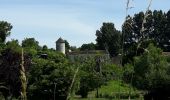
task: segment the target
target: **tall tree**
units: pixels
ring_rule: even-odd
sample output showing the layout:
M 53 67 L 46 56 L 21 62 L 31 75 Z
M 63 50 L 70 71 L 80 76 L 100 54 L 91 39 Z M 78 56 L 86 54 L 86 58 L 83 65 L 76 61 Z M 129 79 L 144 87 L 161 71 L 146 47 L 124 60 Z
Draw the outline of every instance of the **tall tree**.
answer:
M 97 45 L 97 49 L 106 50 L 110 53 L 111 56 L 116 56 L 119 52 L 120 46 L 120 42 L 121 32 L 117 30 L 116 29 L 113 23 L 103 23 L 103 26 L 100 28 L 101 29 L 96 31 L 97 40 L 96 38 Z
M 165 45 L 167 41 L 168 38 L 167 38 L 165 33 L 166 29 L 166 17 L 164 13 L 160 10 L 160 11 L 155 10 L 154 12 L 153 10 L 153 28 L 154 26 L 153 34 L 154 36 L 153 37 L 157 45 L 165 51 L 167 51 Z
M 166 40 L 167 45 L 166 45 L 168 53 L 170 50 L 170 9 L 166 14 L 166 19 L 167 17 L 166 22 L 166 26 L 167 24 L 166 29 L 166 30 L 165 34 L 167 39 Z
M 7 36 L 9 36 L 11 32 L 10 32 L 12 28 L 12 25 L 9 23 L 5 21 L 0 21 L 0 42 L 5 42 Z
M 123 33 L 122 37 L 123 45 L 122 43 L 123 47 L 123 63 L 124 63 L 128 62 L 132 60 L 134 55 L 135 55 L 136 47 L 135 35 L 132 33 L 134 33 L 133 30 L 133 21 L 132 17 L 128 16 L 127 16 L 126 20 L 127 19 L 124 23 L 122 27 L 122 35 Z
M 163 13 L 163 11 L 160 11 L 157 10 L 153 11 L 147 11 L 146 15 L 142 12 L 140 12 L 131 17 L 129 15 L 128 17 L 124 24 L 122 29 L 124 41 L 124 51 L 125 58 L 129 58 L 130 57 L 132 61 L 133 56 L 138 55 L 139 55 L 144 52 L 144 51 L 147 47 L 149 43 L 154 43 L 154 44 L 162 49 L 164 50 L 162 51 L 170 51 L 170 44 L 169 39 L 170 41 L 170 37 L 169 32 L 170 34 L 169 26 L 170 28 L 169 19 L 170 21 L 169 15 L 170 15 L 168 11 L 167 14 Z

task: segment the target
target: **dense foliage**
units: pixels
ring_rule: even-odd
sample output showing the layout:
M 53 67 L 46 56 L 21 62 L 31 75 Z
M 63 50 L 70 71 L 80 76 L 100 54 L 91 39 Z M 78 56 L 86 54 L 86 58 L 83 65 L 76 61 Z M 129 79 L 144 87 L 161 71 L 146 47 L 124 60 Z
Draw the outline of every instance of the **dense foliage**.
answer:
M 28 93 L 29 93 L 28 95 L 30 100 L 38 100 L 36 99 L 43 100 L 52 100 L 54 97 L 55 94 L 55 98 L 62 100 L 65 100 L 68 94 L 68 90 L 70 86 L 74 72 L 74 66 L 72 66 L 68 63 L 66 61 L 62 62 L 58 62 L 57 60 L 57 64 L 55 60 L 51 59 L 48 60 L 40 58 L 35 58 L 37 59 L 33 59 L 34 64 L 33 64 L 29 74 Z
M 109 52 L 111 56 L 115 56 L 118 55 L 119 51 L 120 52 L 121 43 L 120 45 L 121 41 L 120 43 L 121 39 L 121 32 L 117 30 L 116 29 L 113 23 L 103 23 L 103 26 L 99 29 L 101 30 L 97 30 L 96 33 L 97 38 L 96 39 L 97 45 L 97 49 L 101 50 L 105 50 Z
M 157 48 L 152 45 L 149 45 L 146 52 L 141 56 L 135 58 L 134 69 L 134 75 L 133 79 L 132 84 L 138 88 L 145 90 L 146 90 L 152 93 L 152 92 L 156 93 L 156 96 L 163 95 L 160 99 L 163 97 L 165 98 L 163 99 L 167 99 L 170 92 L 169 90 L 170 86 L 169 84 L 170 78 L 170 67 L 165 56 L 162 55 L 162 53 L 161 49 Z M 154 97 L 157 98 L 159 97 Z
M 79 49 L 83 51 L 86 50 L 105 50 L 109 53 L 111 57 L 115 57 L 120 53 L 121 44 L 123 48 L 123 67 L 112 64 L 112 61 L 106 61 L 99 57 L 104 54 L 99 54 L 87 56 L 76 56 L 74 62 L 68 59 L 66 55 L 49 48 L 45 45 L 41 47 L 38 42 L 33 38 L 25 38 L 20 46 L 18 40 L 14 40 L 5 42 L 7 36 L 10 35 L 10 31 L 12 27 L 10 23 L 4 21 L 0 21 L 0 93 L 4 96 L 6 100 L 11 100 L 13 97 L 20 98 L 21 94 L 21 88 L 22 88 L 20 76 L 21 62 L 21 49 L 24 48 L 24 66 L 26 70 L 27 80 L 28 78 L 27 87 L 27 95 L 28 99 L 33 100 L 51 100 L 55 99 L 66 100 L 66 98 L 70 99 L 69 95 L 81 95 L 83 98 L 88 96 L 89 91 L 96 91 L 97 98 L 101 86 L 107 85 L 107 81 L 114 80 L 117 82 L 124 82 L 129 83 L 129 96 L 130 96 L 132 85 L 138 89 L 146 91 L 147 95 L 145 96 L 150 99 L 160 99 L 159 97 L 166 100 L 169 96 L 170 92 L 170 68 L 169 64 L 170 62 L 169 58 L 162 54 L 165 52 L 170 51 L 170 10 L 166 13 L 161 11 L 154 10 L 156 11 L 148 11 L 144 15 L 143 11 L 133 16 L 127 16 L 125 23 L 123 25 L 122 33 L 115 28 L 113 23 L 103 23 L 103 25 L 100 29 L 96 31 L 96 44 L 92 43 L 84 44 L 78 49 L 76 47 L 70 46 L 66 40 L 66 51 L 79 51 Z M 123 44 L 121 43 L 121 38 L 122 36 Z M 144 17 L 148 14 L 145 20 Z
M 87 50 L 96 50 L 96 44 L 92 43 L 88 43 L 90 44 L 83 44 L 80 48 L 80 50 L 84 51 Z
M 14 40 L 7 42 L 4 48 L 1 52 L 0 59 L 0 83 L 2 83 L 1 85 L 5 88 L 0 88 L 0 90 L 3 94 L 3 96 L 7 99 L 12 99 L 12 97 L 16 97 L 16 98 L 20 97 L 21 85 L 20 77 L 21 61 L 21 47 L 19 45 L 17 40 Z M 30 66 L 31 61 L 29 57 L 27 56 L 29 55 L 24 55 L 24 63 L 25 61 L 24 65 L 26 70 L 28 70 L 28 66 Z
M 147 11 L 147 13 L 141 12 L 138 13 L 133 16 L 127 16 L 125 23 L 123 25 L 122 31 L 124 38 L 123 36 L 124 48 L 124 56 L 125 54 L 124 61 L 126 63 L 132 61 L 134 56 L 136 55 L 140 55 L 148 45 L 149 43 L 153 43 L 164 51 L 169 52 L 170 50 L 170 41 L 169 43 L 170 37 L 169 33 L 170 31 L 170 11 L 169 11 L 166 13 L 165 13 L 161 10 L 155 10 L 153 11 Z M 146 19 L 143 18 L 146 17 Z
M 10 32 L 12 28 L 12 25 L 9 23 L 5 21 L 0 21 L 0 42 L 5 42 L 7 36 L 9 36 L 11 32 Z

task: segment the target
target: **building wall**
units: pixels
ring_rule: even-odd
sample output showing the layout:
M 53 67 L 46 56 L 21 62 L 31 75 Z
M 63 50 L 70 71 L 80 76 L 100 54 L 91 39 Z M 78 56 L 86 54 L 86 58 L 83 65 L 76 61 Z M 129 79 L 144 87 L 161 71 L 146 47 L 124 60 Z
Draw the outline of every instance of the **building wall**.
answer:
M 102 61 L 102 62 L 106 62 L 107 64 L 107 62 L 121 66 L 121 56 L 117 56 L 110 58 L 109 54 L 100 54 L 102 55 L 94 54 L 69 54 L 67 55 L 69 59 L 73 62 L 77 62 L 75 61 L 78 60 L 84 61 L 89 58 L 94 58 L 95 60 L 96 57 L 100 57 Z
M 110 62 L 110 58 L 108 54 L 96 55 L 98 54 L 70 54 L 68 55 L 67 55 L 69 59 L 73 62 L 77 62 L 75 61 L 78 60 L 84 61 L 89 58 L 94 58 L 95 60 L 96 57 L 100 57 L 102 61 L 108 62 L 109 60 Z
M 56 43 L 56 50 L 63 53 L 64 55 L 65 53 L 65 43 Z

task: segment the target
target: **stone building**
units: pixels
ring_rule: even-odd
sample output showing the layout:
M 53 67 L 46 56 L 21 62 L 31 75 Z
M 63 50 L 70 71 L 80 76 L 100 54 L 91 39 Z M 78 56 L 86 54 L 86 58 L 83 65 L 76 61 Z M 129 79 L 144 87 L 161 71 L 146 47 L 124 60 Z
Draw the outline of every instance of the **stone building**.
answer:
M 66 53 L 65 46 L 65 40 L 64 40 L 60 37 L 56 42 L 56 51 L 63 53 L 63 54 L 68 54 L 66 55 L 73 63 L 76 59 L 83 60 L 90 58 L 97 58 L 95 57 L 102 59 L 102 61 L 109 62 L 111 62 L 115 64 L 120 65 L 121 57 L 122 56 L 118 56 L 110 58 L 109 53 L 104 50 L 92 50 L 78 51 L 74 51 L 68 52 Z
M 99 57 L 104 60 L 109 60 L 110 58 L 108 53 L 103 50 L 85 50 L 87 51 L 83 51 L 71 52 L 68 53 L 68 58 L 72 61 L 73 61 L 77 58 L 83 59 L 82 60 L 90 57 L 95 58 L 95 57 Z
M 64 40 L 60 37 L 56 42 L 56 51 L 58 51 L 64 54 L 65 54 L 65 40 Z

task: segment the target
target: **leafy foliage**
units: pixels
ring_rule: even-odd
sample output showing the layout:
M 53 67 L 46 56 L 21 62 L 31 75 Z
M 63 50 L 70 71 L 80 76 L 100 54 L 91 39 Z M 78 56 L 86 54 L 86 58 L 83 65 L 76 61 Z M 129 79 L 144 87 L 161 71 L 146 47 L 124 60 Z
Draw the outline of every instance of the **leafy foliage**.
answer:
M 120 77 L 121 72 L 121 68 L 115 65 L 111 65 L 105 62 L 102 62 L 102 59 L 101 62 L 97 62 L 99 61 L 97 60 L 99 56 L 95 56 L 97 57 L 89 57 L 82 61 L 84 62 L 81 62 L 81 70 L 79 72 L 80 84 L 79 88 L 78 93 L 79 94 L 84 98 L 86 98 L 89 92 L 97 89 L 102 85 L 106 84 L 107 82 L 108 81 L 113 79 L 117 79 L 117 77 Z
M 117 30 L 115 29 L 117 28 L 115 28 L 113 23 L 103 23 L 103 26 L 100 28 L 101 29 L 96 31 L 97 40 L 96 38 L 97 45 L 97 49 L 101 50 L 105 50 L 109 52 L 111 56 L 115 56 L 119 53 L 120 49 L 119 51 L 121 44 L 120 45 L 121 37 L 121 32 Z
M 157 88 L 161 85 L 160 84 L 166 83 L 165 82 L 167 79 L 168 81 L 169 73 L 167 73 L 167 71 L 169 68 L 168 64 L 165 57 L 162 55 L 162 51 L 160 49 L 156 48 L 152 45 L 149 45 L 148 49 L 149 50 L 142 55 L 143 56 L 137 57 L 135 58 L 135 62 L 134 69 L 135 73 L 134 77 L 134 81 L 133 83 L 138 87 L 142 89 L 150 89 L 148 90 L 152 89 Z M 141 83 L 142 85 L 142 86 L 140 85 Z
M 39 42 L 37 41 L 33 38 L 27 38 L 23 40 L 22 43 L 22 47 L 27 48 L 31 48 L 36 50 L 40 49 Z
M 140 89 L 146 90 L 151 92 L 158 93 L 160 95 L 162 95 L 166 98 L 170 92 L 168 92 L 170 87 L 169 85 L 170 77 L 169 79 L 170 72 L 169 74 L 170 67 L 168 63 L 166 58 L 162 55 L 162 53 L 161 49 L 155 47 L 151 44 L 144 53 L 144 54 L 140 56 L 135 58 L 134 69 L 134 77 L 132 82 L 134 86 L 135 86 Z
M 2 91 L 3 94 L 5 98 L 9 97 L 10 98 L 14 97 L 13 96 L 18 98 L 20 95 L 21 87 L 20 72 L 21 64 L 20 66 L 21 62 L 21 47 L 19 45 L 17 40 L 12 40 L 14 41 L 7 42 L 6 48 L 1 52 L 0 61 L 0 83 L 2 82 L 6 88 L 6 89 Z M 28 69 L 28 67 L 30 64 L 30 60 L 28 56 L 26 55 L 24 55 L 25 59 L 25 64 L 23 65 L 27 68 L 24 69 Z
M 6 38 L 6 37 L 10 35 L 10 32 L 12 28 L 12 25 L 9 23 L 5 21 L 0 21 L 0 42 L 5 42 Z
M 63 100 L 66 99 L 68 93 L 68 89 L 71 83 L 74 72 L 74 66 L 72 66 L 68 63 L 67 63 L 66 59 L 59 60 L 61 56 L 57 56 L 60 54 L 55 53 L 55 55 L 48 53 L 48 59 L 37 58 L 33 59 L 33 64 L 29 76 L 29 98 L 32 100 L 38 100 L 36 99 L 42 100 L 53 99 L 54 97 L 54 92 L 55 90 L 55 94 L 56 98 Z M 63 57 L 64 59 L 64 56 Z
M 96 49 L 96 45 L 94 43 L 91 43 L 87 44 L 83 44 L 80 48 L 80 50 L 84 51 L 85 50 L 95 50 Z
M 136 14 L 133 16 L 127 16 L 127 19 L 123 25 L 122 29 L 124 41 L 124 63 L 126 63 L 132 61 L 134 56 L 142 54 L 147 47 L 149 43 L 153 43 L 154 44 L 165 51 L 170 51 L 169 46 L 170 46 L 169 39 L 170 41 L 169 30 L 169 12 L 165 13 L 161 10 L 155 10 L 153 11 L 148 11 L 146 15 L 142 12 L 140 12 Z M 146 19 L 143 23 L 144 17 L 145 15 L 146 17 Z M 144 23 L 143 27 L 142 26 Z

